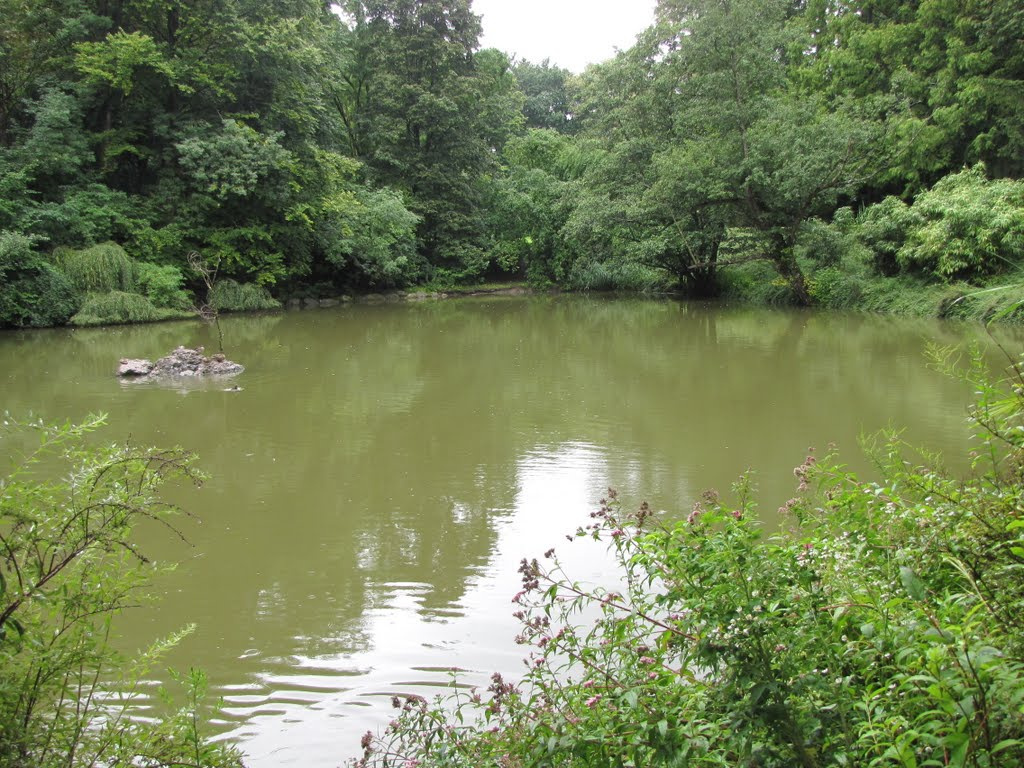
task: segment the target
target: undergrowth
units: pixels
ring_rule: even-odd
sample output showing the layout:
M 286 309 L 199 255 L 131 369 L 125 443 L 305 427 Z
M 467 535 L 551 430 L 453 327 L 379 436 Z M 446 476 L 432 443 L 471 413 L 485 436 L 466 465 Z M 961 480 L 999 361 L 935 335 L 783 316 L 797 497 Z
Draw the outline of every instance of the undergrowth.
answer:
M 229 279 L 224 279 L 216 282 L 212 289 L 208 303 L 215 309 L 221 311 L 251 311 L 280 308 L 280 303 L 272 298 L 264 287 L 250 283 L 243 284 Z
M 138 294 L 119 291 L 112 291 L 105 293 L 95 293 L 87 296 L 79 312 L 70 319 L 71 325 L 88 326 L 152 322 L 193 316 L 193 312 L 157 307 L 146 297 Z

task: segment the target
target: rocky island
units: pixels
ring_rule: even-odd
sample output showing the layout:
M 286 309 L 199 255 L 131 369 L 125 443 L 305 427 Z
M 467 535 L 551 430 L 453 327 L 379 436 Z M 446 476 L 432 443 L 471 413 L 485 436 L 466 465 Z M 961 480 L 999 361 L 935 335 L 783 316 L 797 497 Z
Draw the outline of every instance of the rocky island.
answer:
M 184 377 L 219 377 L 235 375 L 245 370 L 243 366 L 227 359 L 222 353 L 206 357 L 204 347 L 190 349 L 180 346 L 168 355 L 160 358 L 155 362 L 144 359 L 120 359 L 117 375 L 122 378 L 139 380 L 170 379 Z

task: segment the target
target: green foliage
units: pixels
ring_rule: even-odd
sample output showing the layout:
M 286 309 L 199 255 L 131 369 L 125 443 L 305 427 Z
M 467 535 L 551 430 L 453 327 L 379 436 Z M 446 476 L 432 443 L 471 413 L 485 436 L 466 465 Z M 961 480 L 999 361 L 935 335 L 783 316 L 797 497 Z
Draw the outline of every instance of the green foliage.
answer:
M 353 0 L 341 4 L 353 21 L 346 41 L 350 57 L 352 77 L 345 80 L 338 104 L 354 149 L 358 147 L 374 183 L 405 192 L 408 208 L 419 217 L 418 248 L 427 261 L 453 280 L 480 278 L 490 261 L 482 249 L 481 179 L 495 168 L 495 159 L 504 141 L 521 127 L 521 96 L 507 56 L 491 49 L 476 53 L 481 27 L 467 0 L 432 0 L 420 4 L 394 0 Z
M 40 238 L 52 249 L 118 241 L 140 260 L 186 268 L 187 253 L 197 251 L 220 264 L 222 276 L 299 293 L 305 283 L 339 288 L 400 285 L 431 279 L 471 282 L 501 274 L 568 286 L 574 274 L 588 284 L 649 284 L 597 273 L 629 272 L 638 264 L 691 295 L 714 295 L 747 283 L 752 270 L 726 257 L 732 229 L 759 233 L 762 257 L 776 268 L 768 293 L 790 302 L 849 306 L 862 282 L 859 255 L 825 264 L 822 250 L 806 245 L 814 220 L 830 221 L 838 207 L 867 208 L 858 218 L 860 243 L 872 250 L 878 275 L 912 271 L 944 280 L 982 282 L 1019 262 L 1019 193 L 1011 180 L 1024 174 L 1024 56 L 1019 52 L 1024 20 L 1014 0 L 987 3 L 745 0 L 659 0 L 655 22 L 630 49 L 575 76 L 544 61 L 537 66 L 479 46 L 480 20 L 467 0 L 344 0 L 333 13 L 330 3 L 86 3 L 0 0 L 0 228 Z M 994 181 L 966 178 L 960 169 L 983 161 Z M 854 275 L 814 274 L 828 266 Z M 415 215 L 415 243 L 407 234 Z
M 897 261 L 905 268 L 923 269 L 945 279 L 974 279 L 1020 267 L 1024 247 L 1024 183 L 1006 180 L 988 181 L 982 165 L 943 178 L 934 187 L 916 197 L 911 211 L 920 223 L 908 233 L 907 241 L 897 254 Z
M 572 76 L 569 71 L 552 64 L 549 59 L 545 59 L 538 65 L 525 60 L 515 62 L 513 71 L 525 98 L 522 110 L 527 127 L 537 129 L 549 129 L 568 134 L 573 132 L 575 127 L 571 112 L 570 80 Z
M 18 150 L 19 158 L 35 179 L 40 176 L 54 178 L 76 177 L 87 163 L 90 155 L 87 136 L 80 128 L 82 105 L 74 95 L 49 87 L 29 107 L 32 124 Z
M 41 327 L 64 324 L 77 311 L 80 301 L 74 286 L 66 276 L 34 251 L 31 239 L 19 234 L 0 230 L 0 327 Z
M 79 311 L 69 320 L 73 325 L 86 326 L 152 322 L 190 316 L 190 313 L 175 309 L 156 307 L 150 299 L 139 294 L 114 290 L 103 293 L 92 293 L 87 295 Z
M 864 291 L 864 281 L 856 275 L 846 271 L 837 266 L 829 266 L 812 273 L 808 280 L 808 288 L 811 299 L 816 306 L 832 309 L 854 309 L 860 306 Z
M 345 233 L 337 242 L 337 251 L 327 255 L 327 259 L 338 266 L 351 266 L 360 279 L 370 286 L 391 287 L 410 284 L 424 277 L 426 266 L 416 253 L 416 228 L 420 218 L 406 208 L 400 195 L 390 190 L 363 189 L 355 195 L 356 205 L 348 208 L 339 214 L 339 223 Z
M 101 42 L 78 43 L 75 47 L 75 66 L 89 81 L 103 83 L 130 95 L 135 83 L 136 70 L 148 68 L 172 79 L 173 70 L 152 38 L 139 32 L 127 32 L 120 30 L 110 34 Z
M 739 300 L 759 305 L 778 306 L 794 303 L 791 288 L 770 263 L 762 259 L 758 259 L 739 264 L 720 273 L 721 293 L 723 298 Z
M 80 250 L 65 248 L 56 249 L 54 255 L 57 265 L 72 282 L 80 292 L 133 291 L 136 283 L 136 265 L 124 250 L 117 244 L 108 242 Z
M 889 196 L 879 203 L 869 207 L 858 217 L 859 230 L 858 234 L 861 241 L 872 251 L 875 270 L 880 274 L 888 276 L 896 274 L 900 267 L 898 255 L 908 238 L 910 231 L 921 223 L 908 205 L 897 197 Z
M 209 304 L 218 311 L 249 311 L 275 309 L 280 307 L 280 303 L 273 299 L 265 288 L 251 283 L 242 284 L 230 279 L 222 279 L 215 283 L 208 299 Z
M 144 448 L 129 444 L 86 448 L 87 437 L 104 422 L 96 416 L 79 425 L 50 426 L 37 421 L 18 425 L 8 414 L 4 419 L 0 439 L 11 445 L 12 464 L 0 482 L 0 735 L 0 765 L 64 768 L 104 765 L 191 766 L 221 768 L 241 765 L 237 752 L 229 746 L 210 744 L 203 733 L 202 676 L 190 677 L 186 708 L 168 719 L 150 724 L 129 716 L 139 684 L 162 655 L 190 630 L 162 640 L 133 660 L 124 658 L 110 646 L 111 622 L 120 611 L 139 600 L 152 570 L 132 539 L 135 526 L 152 519 L 169 525 L 176 508 L 160 500 L 159 491 L 166 481 L 200 481 L 192 456 L 182 451 Z
M 611 262 L 581 261 L 575 264 L 565 284 L 572 290 L 585 291 L 624 291 L 644 293 L 656 292 L 665 288 L 664 276 L 642 264 L 618 261 Z
M 76 247 L 86 246 L 121 236 L 138 224 L 136 204 L 128 195 L 100 184 L 88 184 L 68 189 L 60 199 L 37 204 L 24 216 L 23 221 L 28 229 L 53 243 Z
M 222 201 L 232 195 L 244 197 L 254 193 L 260 180 L 290 161 L 289 153 L 279 145 L 280 133 L 264 135 L 237 120 L 224 119 L 218 132 L 210 126 L 198 126 L 195 135 L 178 143 L 179 162 L 196 188 Z
M 159 307 L 185 310 L 191 308 L 191 303 L 188 293 L 182 289 L 184 279 L 180 269 L 172 265 L 158 265 L 146 262 L 138 262 L 136 266 L 136 280 L 139 287 L 154 306 Z
M 869 446 L 882 474 L 879 482 L 862 482 L 831 457 L 808 456 L 795 471 L 797 494 L 780 509 L 787 527 L 769 536 L 757 525 L 750 484 L 741 479 L 728 502 L 711 490 L 702 495 L 684 521 L 661 520 L 644 504 L 627 514 L 613 492 L 575 537 L 606 542 L 620 569 L 610 588 L 581 585 L 562 569 L 554 550 L 521 564 L 522 590 L 515 598 L 522 627 L 518 640 L 529 649 L 524 680 L 515 686 L 496 675 L 486 693 L 460 690 L 432 705 L 414 698 L 396 702 L 402 713 L 380 737 L 367 733 L 358 765 L 479 766 L 761 766 L 769 768 L 956 766 L 974 768 L 1017 765 L 1024 759 L 1024 519 L 1024 374 L 1015 366 L 1007 388 L 990 384 L 980 358 L 963 375 L 980 394 L 971 416 L 978 441 L 972 476 L 963 480 L 909 458 L 897 434 L 886 434 Z

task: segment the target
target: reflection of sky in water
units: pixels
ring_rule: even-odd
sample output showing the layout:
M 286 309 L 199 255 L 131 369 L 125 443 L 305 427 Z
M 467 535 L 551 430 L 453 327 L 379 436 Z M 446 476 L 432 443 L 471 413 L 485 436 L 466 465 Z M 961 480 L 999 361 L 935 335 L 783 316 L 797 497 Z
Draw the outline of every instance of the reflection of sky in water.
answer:
M 447 608 L 424 608 L 424 600 L 434 588 L 430 584 L 411 582 L 371 583 L 369 605 L 355 632 L 348 631 L 335 638 L 295 638 L 303 647 L 352 648 L 354 635 L 360 635 L 359 652 L 326 652 L 321 655 L 268 659 L 253 648 L 245 655 L 261 670 L 250 685 L 235 685 L 223 690 L 226 717 L 245 721 L 227 735 L 240 740 L 253 768 L 281 765 L 333 765 L 358 752 L 359 734 L 386 726 L 391 696 L 412 692 L 431 697 L 450 681 L 450 668 L 460 669 L 459 682 L 486 687 L 494 670 L 513 677 L 519 674 L 525 649 L 513 643 L 518 627 L 511 598 L 519 589 L 517 566 L 523 557 L 539 557 L 548 547 L 555 546 L 563 566 L 581 581 L 597 581 L 609 563 L 604 545 L 585 540 L 566 541 L 565 537 L 587 521 L 606 490 L 602 484 L 610 474 L 606 452 L 587 444 L 569 444 L 550 448 L 536 448 L 518 460 L 514 511 L 498 510 L 497 539 L 489 563 L 472 578 L 463 599 Z M 260 597 L 260 610 L 272 615 L 279 596 L 265 590 Z M 452 516 L 457 520 L 469 514 L 465 504 L 452 500 Z M 372 558 L 371 548 L 360 548 L 360 558 Z M 360 562 L 372 572 L 372 561 Z

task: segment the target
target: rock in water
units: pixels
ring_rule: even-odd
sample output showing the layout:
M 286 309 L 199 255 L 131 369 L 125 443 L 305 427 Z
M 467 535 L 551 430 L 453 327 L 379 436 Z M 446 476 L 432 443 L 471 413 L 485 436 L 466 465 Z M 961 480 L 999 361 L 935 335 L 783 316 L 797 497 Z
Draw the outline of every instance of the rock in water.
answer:
M 117 373 L 118 376 L 125 377 L 140 377 L 149 375 L 153 369 L 153 365 L 152 361 L 141 359 L 121 359 Z
M 216 354 L 211 357 L 206 357 L 203 348 L 190 349 L 180 346 L 171 353 L 153 363 L 147 360 L 129 359 L 122 359 L 117 372 L 117 376 L 136 379 L 147 378 L 152 379 L 161 378 L 227 376 L 241 373 L 244 369 L 243 365 L 227 360 L 223 354 Z

